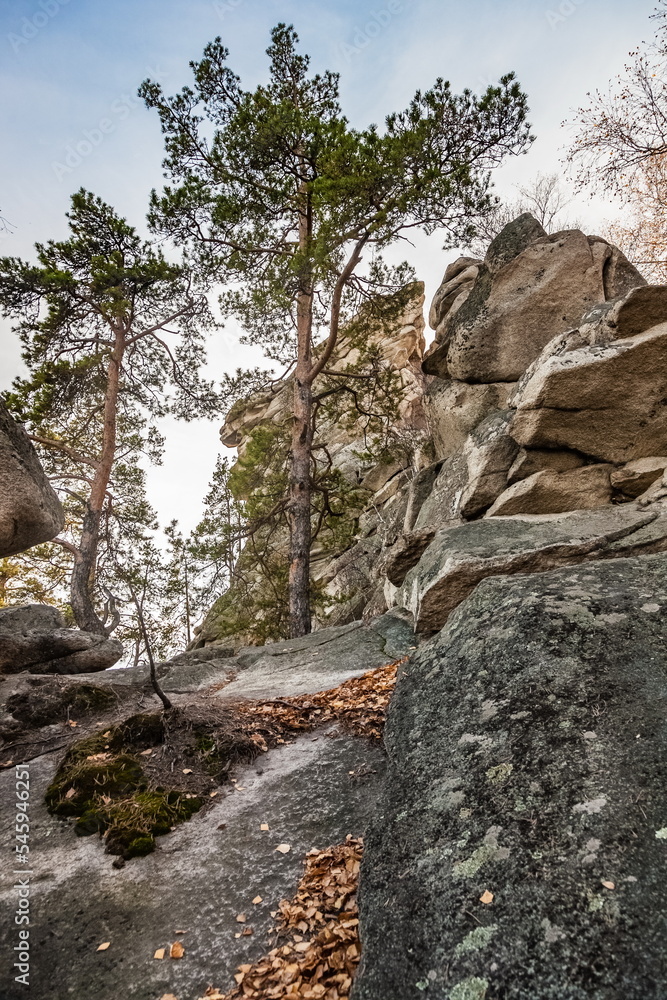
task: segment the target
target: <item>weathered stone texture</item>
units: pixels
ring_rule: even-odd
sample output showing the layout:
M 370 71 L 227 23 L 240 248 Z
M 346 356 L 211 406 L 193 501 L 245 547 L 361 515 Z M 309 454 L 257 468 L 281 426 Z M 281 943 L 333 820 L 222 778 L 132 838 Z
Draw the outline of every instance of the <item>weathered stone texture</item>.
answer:
M 24 429 L 11 418 L 4 404 L 0 401 L 0 557 L 10 556 L 55 537 L 64 525 L 64 513 L 60 503 L 43 470 L 33 446 Z
M 667 555 L 570 567 L 544 574 L 485 580 L 451 618 L 446 628 L 404 666 L 392 704 L 386 736 L 390 771 L 367 837 L 361 884 L 362 964 L 353 993 L 354 1000 L 492 1000 L 663 1000 L 667 978 L 665 864 L 667 857 Z

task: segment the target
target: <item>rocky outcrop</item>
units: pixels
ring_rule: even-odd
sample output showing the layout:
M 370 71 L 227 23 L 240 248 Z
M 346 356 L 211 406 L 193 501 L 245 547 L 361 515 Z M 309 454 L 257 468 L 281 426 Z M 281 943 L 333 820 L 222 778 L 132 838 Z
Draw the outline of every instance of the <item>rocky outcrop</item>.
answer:
M 69 674 L 104 670 L 117 662 L 123 654 L 122 644 L 116 640 L 67 627 L 62 615 L 56 608 L 44 605 L 26 605 L 22 606 L 0 608 L 0 674 L 13 674 L 25 670 L 38 674 L 51 673 Z
M 574 512 L 559 516 L 521 517 L 496 517 L 442 529 L 437 532 L 416 565 L 408 573 L 396 598 L 397 604 L 412 612 L 417 632 L 432 632 L 441 629 L 454 609 L 487 577 L 541 572 L 571 563 L 667 550 L 667 509 L 660 503 L 644 509 L 638 505 L 610 506 L 599 510 Z
M 366 841 L 361 884 L 362 961 L 353 1000 L 482 1000 L 496 996 L 524 1000 L 662 1000 L 666 973 L 664 939 L 667 904 L 663 883 L 667 833 L 667 731 L 664 724 L 667 686 L 667 558 L 666 554 L 565 568 L 544 574 L 486 579 L 458 609 L 440 635 L 414 655 L 401 674 L 391 708 L 385 740 L 389 756 L 388 777 Z
M 517 482 L 502 493 L 487 511 L 487 517 L 523 514 L 547 514 L 603 507 L 611 502 L 613 491 L 610 477 L 614 467 L 606 463 L 580 467 L 567 471 L 545 469 Z
M 363 491 L 354 538 L 338 552 L 318 542 L 312 550 L 312 575 L 332 603 L 317 627 L 376 617 L 404 600 L 398 590 L 441 528 L 462 529 L 476 519 L 552 515 L 614 506 L 640 497 L 661 476 L 661 453 L 667 453 L 667 409 L 663 405 L 667 382 L 667 288 L 649 285 L 617 249 L 601 239 L 573 230 L 549 236 L 529 214 L 508 225 L 491 245 L 484 261 L 464 256 L 449 265 L 428 314 L 436 339 L 424 358 L 421 382 L 417 372 L 424 348 L 421 285 L 397 324 L 373 334 L 408 390 L 397 411 L 396 431 L 418 445 L 382 458 L 378 465 L 363 464 L 363 445 L 346 426 L 323 427 L 335 468 Z M 254 427 L 286 419 L 289 398 L 279 386 L 278 394 L 236 406 L 223 430 L 223 439 L 243 453 Z M 213 611 L 199 635 L 198 644 L 224 641 L 225 625 Z M 344 337 L 339 364 L 344 364 L 350 347 Z
M 515 382 L 551 339 L 575 325 L 583 314 L 597 304 L 620 295 L 633 286 L 645 284 L 645 280 L 617 250 L 598 238 L 573 230 L 549 236 L 530 215 L 524 215 L 506 227 L 491 244 L 483 265 L 479 266 L 472 285 L 455 313 L 436 329 L 436 345 L 425 357 L 424 370 L 431 374 L 473 383 Z M 431 320 L 440 320 L 439 307 L 434 310 Z
M 467 438 L 484 419 L 496 412 L 506 409 L 511 394 L 515 387 L 514 383 L 472 384 L 446 379 L 432 379 L 424 395 L 424 407 L 437 459 L 449 458 L 465 445 Z
M 64 511 L 42 468 L 32 444 L 23 428 L 12 420 L 4 404 L 0 401 L 0 557 L 10 556 L 55 537 L 64 526 Z
M 422 506 L 415 523 L 416 530 L 438 527 L 467 518 L 473 518 L 486 510 L 506 485 L 508 473 L 518 452 L 518 446 L 509 432 L 514 413 L 507 411 L 498 411 L 480 422 L 469 434 L 463 447 L 453 456 L 444 463 L 430 494 Z
M 623 463 L 667 452 L 667 406 L 664 401 L 667 382 L 667 321 L 635 334 L 604 344 L 596 343 L 579 346 L 580 338 L 576 333 L 549 347 L 519 387 L 511 402 L 517 411 L 512 430 L 514 439 L 525 448 L 564 448 L 581 452 L 603 462 Z

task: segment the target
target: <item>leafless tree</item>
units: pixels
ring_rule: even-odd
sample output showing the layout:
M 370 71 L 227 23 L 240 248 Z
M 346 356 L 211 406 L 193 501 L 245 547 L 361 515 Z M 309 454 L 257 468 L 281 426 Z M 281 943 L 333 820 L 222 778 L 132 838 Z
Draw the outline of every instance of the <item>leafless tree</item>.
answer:
M 660 0 L 652 18 L 657 24 L 656 39 L 650 44 L 645 43 L 631 52 L 623 73 L 610 82 L 606 92 L 596 91 L 587 95 L 589 100 L 587 106 L 579 108 L 573 121 L 563 124 L 574 128 L 574 135 L 566 160 L 575 171 L 578 187 L 590 186 L 600 191 L 611 192 L 627 200 L 633 197 L 633 181 L 643 166 L 653 158 L 667 153 L 667 0 Z

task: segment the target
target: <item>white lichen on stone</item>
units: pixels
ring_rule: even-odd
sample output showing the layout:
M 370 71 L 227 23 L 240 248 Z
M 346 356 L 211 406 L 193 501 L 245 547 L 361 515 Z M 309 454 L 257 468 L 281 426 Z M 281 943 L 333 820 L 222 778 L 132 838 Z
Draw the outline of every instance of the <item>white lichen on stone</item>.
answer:
M 585 814 L 590 815 L 600 813 L 607 804 L 607 799 L 603 797 L 599 797 L 599 798 L 576 804 L 572 808 L 572 812 L 576 814 Z
M 559 927 L 551 922 L 548 918 L 544 918 L 541 923 L 541 926 L 545 929 L 544 943 L 555 943 L 565 938 L 565 932 Z
M 473 852 L 472 856 L 453 865 L 452 873 L 455 878 L 473 878 L 484 864 L 492 860 L 507 860 L 510 856 L 510 849 L 506 847 L 500 847 L 498 843 L 498 836 L 503 829 L 499 826 L 493 826 L 488 829 L 483 844 Z
M 487 781 L 492 784 L 499 784 L 504 782 L 510 775 L 514 769 L 512 763 L 503 763 L 496 766 L 489 768 L 486 772 Z
M 477 977 L 471 977 L 456 985 L 449 994 L 449 1000 L 484 1000 L 489 986 L 488 981 Z
M 485 927 L 481 926 L 476 928 L 467 934 L 465 938 L 455 947 L 454 954 L 458 957 L 469 953 L 478 951 L 487 946 L 497 931 L 498 928 L 496 924 Z

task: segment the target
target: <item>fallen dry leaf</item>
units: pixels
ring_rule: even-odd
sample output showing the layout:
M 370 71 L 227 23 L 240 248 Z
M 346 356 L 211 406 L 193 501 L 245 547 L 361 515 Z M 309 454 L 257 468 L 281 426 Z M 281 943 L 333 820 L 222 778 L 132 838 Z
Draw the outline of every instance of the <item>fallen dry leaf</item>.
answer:
M 166 950 L 165 948 L 160 948 L 155 951 L 154 955 L 154 959 L 162 960 L 165 956 Z
M 290 844 L 284 844 L 284 843 L 277 846 L 275 850 L 276 851 L 282 854 L 286 854 L 290 852 L 291 848 Z
M 487 905 L 491 903 L 494 898 L 494 894 L 487 890 L 486 890 L 480 898 L 480 902 Z
M 187 933 L 187 931 L 182 929 L 178 929 L 173 932 L 176 934 L 183 934 Z
M 239 913 L 236 917 L 236 922 L 240 923 L 244 923 L 247 921 L 247 917 L 245 913 Z
M 149 747 L 149 749 L 142 751 L 140 755 L 149 756 L 153 753 L 153 749 Z
M 615 888 L 615 883 L 611 881 L 603 880 L 601 880 L 601 884 L 606 888 L 609 890 L 614 890 Z
M 186 768 L 187 769 L 183 769 L 182 773 L 186 774 L 190 774 L 192 773 L 192 769 Z
M 110 946 L 110 942 L 105 942 L 101 944 L 100 944 L 96 950 L 99 952 L 104 951 L 106 951 Z
M 185 955 L 185 950 L 183 946 L 180 941 L 176 941 L 171 945 L 170 950 L 170 957 L 173 959 L 180 959 Z
M 65 799 L 71 799 L 76 794 L 76 790 L 73 786 L 66 792 L 65 797 Z
M 252 901 L 253 904 L 256 905 L 262 902 L 263 898 L 259 895 L 257 895 Z
M 165 994 L 159 999 L 162 1000 L 179 1000 L 172 994 Z
M 73 728 L 78 726 L 78 722 L 77 722 L 73 720 L 68 720 L 67 724 L 71 727 Z

